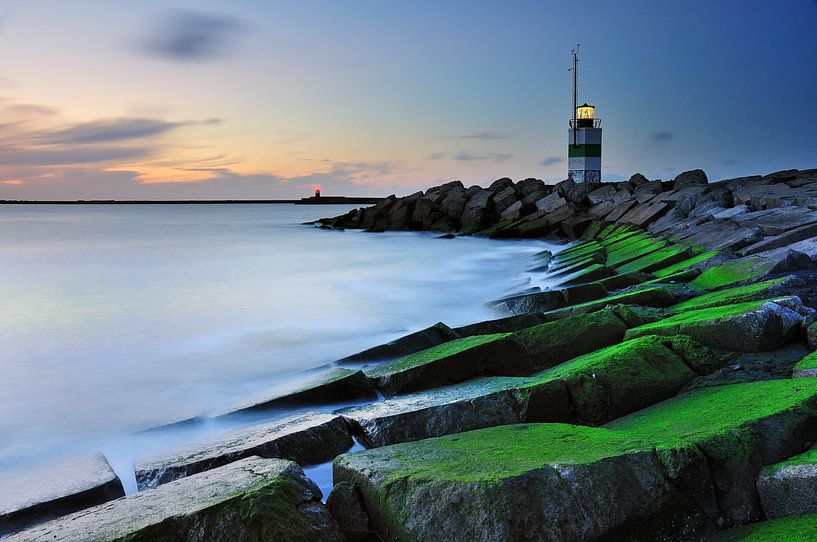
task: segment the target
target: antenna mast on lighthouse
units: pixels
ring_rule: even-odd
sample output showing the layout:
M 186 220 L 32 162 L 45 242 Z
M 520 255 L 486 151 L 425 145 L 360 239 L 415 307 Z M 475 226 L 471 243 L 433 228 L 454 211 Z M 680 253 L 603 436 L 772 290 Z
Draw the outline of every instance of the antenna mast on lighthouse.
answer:
M 577 86 L 578 60 L 578 53 L 580 44 L 577 45 L 572 51 L 572 69 L 571 69 L 573 76 L 573 101 L 572 114 L 573 136 L 573 145 L 577 146 L 577 122 L 576 113 L 578 104 L 577 102 L 578 90 Z

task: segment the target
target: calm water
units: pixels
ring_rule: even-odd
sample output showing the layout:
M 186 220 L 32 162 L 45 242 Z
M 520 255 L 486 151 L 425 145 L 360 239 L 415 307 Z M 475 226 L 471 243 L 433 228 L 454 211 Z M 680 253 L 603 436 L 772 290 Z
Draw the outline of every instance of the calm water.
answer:
M 0 206 L 0 466 L 11 471 L 26 463 L 78 451 L 104 449 L 119 473 L 129 470 L 134 454 L 169 445 L 192 435 L 181 434 L 148 443 L 124 436 L 131 432 L 242 404 L 250 397 L 303 376 L 302 372 L 441 320 L 453 326 L 494 317 L 482 303 L 524 286 L 531 254 L 549 247 L 541 242 L 501 242 L 470 238 L 440 240 L 429 234 L 337 232 L 299 225 L 305 221 L 346 211 L 347 207 L 274 205 Z

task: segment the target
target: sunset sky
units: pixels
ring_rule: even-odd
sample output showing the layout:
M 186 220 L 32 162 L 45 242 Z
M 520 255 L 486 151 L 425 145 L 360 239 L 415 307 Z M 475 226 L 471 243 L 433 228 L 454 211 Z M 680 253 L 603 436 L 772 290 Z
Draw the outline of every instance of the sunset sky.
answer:
M 595 104 L 604 129 L 603 179 L 624 180 L 637 170 L 652 178 L 670 179 L 683 170 L 701 167 L 714 179 L 817 165 L 817 3 L 813 0 L 761 1 L 620 1 L 584 2 L 449 0 L 242 0 L 222 1 L 0 0 L 0 199 L 301 198 L 319 183 L 325 194 L 371 195 L 406 194 L 451 179 L 486 185 L 497 177 L 538 177 L 554 183 L 566 177 L 566 141 L 571 99 L 570 49 L 581 42 L 580 100 Z

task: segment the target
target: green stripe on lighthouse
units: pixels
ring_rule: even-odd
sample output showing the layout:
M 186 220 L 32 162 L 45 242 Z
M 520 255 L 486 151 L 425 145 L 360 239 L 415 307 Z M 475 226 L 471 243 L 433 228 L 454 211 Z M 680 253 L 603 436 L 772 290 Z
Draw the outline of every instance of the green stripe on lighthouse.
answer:
M 601 144 L 583 144 L 577 145 L 569 144 L 569 157 L 601 157 Z

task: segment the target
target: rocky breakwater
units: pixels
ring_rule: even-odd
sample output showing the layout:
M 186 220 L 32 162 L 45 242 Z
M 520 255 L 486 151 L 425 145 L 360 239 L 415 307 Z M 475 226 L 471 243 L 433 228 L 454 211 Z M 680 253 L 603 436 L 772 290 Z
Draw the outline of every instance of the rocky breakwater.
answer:
M 817 171 L 789 172 L 709 183 L 702 171 L 692 171 L 666 183 L 635 176 L 629 182 L 595 186 L 500 180 L 487 189 L 450 184 L 325 221 L 327 226 L 454 231 L 495 236 L 560 236 L 574 241 L 557 253 L 535 255 L 529 273 L 549 287 L 532 287 L 493 302 L 497 318 L 453 328 L 441 323 L 338 360 L 335 366 L 287 393 L 261 397 L 224 416 L 269 414 L 272 418 L 136 461 L 140 493 L 123 497 L 98 492 L 89 500 L 37 517 L 37 503 L 24 500 L 25 524 L 14 525 L 11 540 L 270 540 L 603 540 L 810 539 L 817 521 L 814 486 L 817 433 L 817 323 L 817 198 Z M 333 460 L 334 485 L 326 501 L 300 468 Z M 87 483 L 41 492 L 46 500 L 109 480 L 89 471 Z M 300 409 L 284 418 L 275 414 L 284 406 Z M 353 400 L 358 406 L 336 407 L 337 402 Z

